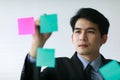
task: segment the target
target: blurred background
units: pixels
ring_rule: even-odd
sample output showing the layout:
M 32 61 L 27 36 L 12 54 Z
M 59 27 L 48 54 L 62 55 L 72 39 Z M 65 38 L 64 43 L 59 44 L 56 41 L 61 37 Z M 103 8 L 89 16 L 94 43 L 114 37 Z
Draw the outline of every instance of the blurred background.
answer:
M 31 35 L 18 35 L 18 25 L 17 20 L 18 18 L 27 17 L 33 17 L 36 19 L 38 19 L 40 15 L 45 14 L 45 13 L 48 14 L 56 13 L 58 16 L 58 29 L 60 29 L 56 32 L 53 32 L 52 36 L 50 38 L 47 42 L 44 47 L 47 48 L 54 48 L 55 50 L 55 56 L 58 57 L 64 56 L 69 57 L 71 57 L 75 51 L 71 41 L 71 38 L 72 30 L 69 23 L 70 19 L 76 12 L 79 8 L 85 7 L 89 7 L 94 8 L 101 12 L 102 13 L 109 19 L 110 23 L 110 27 L 109 31 L 108 40 L 106 44 L 101 48 L 101 54 L 102 54 L 107 58 L 114 59 L 120 61 L 120 34 L 120 15 L 120 1 L 118 0 L 0 0 L 0 80 L 19 80 L 20 78 L 21 72 L 26 54 L 29 53 L 31 47 L 32 37 Z

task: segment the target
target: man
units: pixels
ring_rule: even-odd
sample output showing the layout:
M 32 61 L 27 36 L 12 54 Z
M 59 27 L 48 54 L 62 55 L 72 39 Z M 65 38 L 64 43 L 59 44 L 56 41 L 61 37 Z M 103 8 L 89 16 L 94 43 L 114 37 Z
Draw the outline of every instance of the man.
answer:
M 100 53 L 100 47 L 106 42 L 107 38 L 108 31 L 109 27 L 109 22 L 101 13 L 94 9 L 90 8 L 82 8 L 71 18 L 70 22 L 73 32 L 72 36 L 71 38 L 76 50 L 74 54 L 70 59 L 66 57 L 56 58 L 56 61 L 55 68 L 48 68 L 44 69 L 41 73 L 41 68 L 36 67 L 35 64 L 36 52 L 38 47 L 43 47 L 45 43 L 48 39 L 50 37 L 51 33 L 45 34 L 41 34 L 39 31 L 39 21 L 36 21 L 36 32 L 33 36 L 33 41 L 32 46 L 30 52 L 26 57 L 24 65 L 21 76 L 21 80 L 89 80 L 91 77 L 91 80 L 103 80 L 103 78 L 99 72 L 99 68 L 103 66 L 112 60 L 109 60 L 104 58 Z M 90 65 L 92 66 L 91 70 L 87 76 L 85 71 L 88 65 Z M 87 79 L 88 77 L 88 75 L 90 75 L 89 79 Z

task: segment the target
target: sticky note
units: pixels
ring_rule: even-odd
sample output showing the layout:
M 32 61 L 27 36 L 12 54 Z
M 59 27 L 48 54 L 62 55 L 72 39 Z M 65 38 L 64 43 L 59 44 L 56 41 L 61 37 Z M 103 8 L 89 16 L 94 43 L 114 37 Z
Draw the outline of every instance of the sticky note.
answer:
M 58 30 L 58 25 L 57 14 L 51 14 L 47 15 L 49 14 L 45 14 L 41 16 L 40 17 L 40 33 L 48 33 L 53 32 Z
M 120 66 L 117 61 L 113 60 L 115 61 L 112 61 L 107 64 L 101 68 L 99 70 L 102 75 L 103 76 L 105 80 L 120 80 Z
M 27 17 L 25 18 L 19 18 L 18 21 L 18 34 L 20 35 L 33 34 L 35 33 L 35 27 L 33 26 L 35 26 L 34 22 L 34 18 L 32 17 Z
M 42 48 L 38 48 L 37 51 L 37 57 L 35 58 L 37 58 L 36 62 L 36 66 L 40 67 L 44 66 L 51 67 L 55 67 L 55 59 L 54 55 L 55 51 L 54 49 Z

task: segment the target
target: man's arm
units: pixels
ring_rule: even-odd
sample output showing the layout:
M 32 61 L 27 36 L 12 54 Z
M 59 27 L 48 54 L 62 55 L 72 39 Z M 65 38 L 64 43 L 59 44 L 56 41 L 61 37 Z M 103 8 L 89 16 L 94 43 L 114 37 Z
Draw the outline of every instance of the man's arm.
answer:
M 41 21 L 37 20 L 35 22 L 35 34 L 31 35 L 33 36 L 32 46 L 30 52 L 30 56 L 33 56 L 31 57 L 36 58 L 36 56 L 37 48 L 41 47 L 42 48 L 46 42 L 47 40 L 51 35 L 51 33 L 43 33 L 45 34 L 40 33 L 40 22 Z
M 35 22 L 35 34 L 32 35 L 33 39 L 32 44 L 32 46 L 30 50 L 30 53 L 26 56 L 24 64 L 21 75 L 21 79 L 19 80 L 40 80 L 40 70 L 41 68 L 36 67 L 35 63 L 36 65 L 36 62 L 34 62 L 30 61 L 29 57 L 36 58 L 36 56 L 37 48 L 41 47 L 42 48 L 47 40 L 51 35 L 51 33 L 41 34 L 40 32 L 40 28 L 39 24 L 40 26 L 39 22 L 41 21 L 37 20 Z
M 40 67 L 36 67 L 35 62 L 30 61 L 30 57 L 29 59 L 30 55 L 28 53 L 25 59 L 24 65 L 22 71 L 20 80 L 40 80 L 40 70 L 41 68 Z

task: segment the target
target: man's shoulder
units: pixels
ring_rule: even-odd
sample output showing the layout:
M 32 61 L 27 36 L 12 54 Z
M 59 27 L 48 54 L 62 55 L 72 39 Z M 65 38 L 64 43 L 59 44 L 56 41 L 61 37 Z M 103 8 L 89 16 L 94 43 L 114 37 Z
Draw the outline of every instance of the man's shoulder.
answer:
M 113 61 L 118 62 L 116 63 L 120 64 L 120 62 L 114 59 L 105 59 L 104 64 L 104 65 L 109 63 Z
M 71 59 L 68 57 L 57 57 L 56 60 L 56 65 L 60 65 L 64 66 L 67 65 L 71 65 Z
M 69 61 L 71 59 L 68 57 L 58 57 L 57 56 L 56 61 Z

